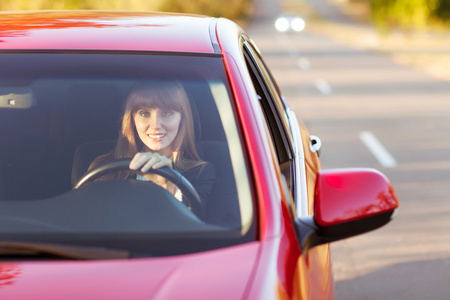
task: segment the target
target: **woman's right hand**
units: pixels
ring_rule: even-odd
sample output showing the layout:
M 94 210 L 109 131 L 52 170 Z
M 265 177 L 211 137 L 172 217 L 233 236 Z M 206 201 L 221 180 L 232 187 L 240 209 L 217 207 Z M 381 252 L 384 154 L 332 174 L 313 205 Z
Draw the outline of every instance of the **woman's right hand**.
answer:
M 129 167 L 132 170 L 140 170 L 145 173 L 152 168 L 157 169 L 163 167 L 168 167 L 172 168 L 173 164 L 172 159 L 157 153 L 149 152 L 140 152 L 135 154 L 135 155 L 131 161 Z
M 139 152 L 141 153 L 136 153 L 130 163 L 129 168 L 132 170 L 140 170 L 144 173 L 151 169 L 151 168 L 156 169 L 163 167 L 173 167 L 172 159 L 157 153 L 147 152 Z M 144 174 L 143 177 L 147 180 L 151 181 L 156 184 L 166 189 L 170 192 L 175 195 L 178 189 L 176 185 L 167 180 L 163 177 L 155 174 Z

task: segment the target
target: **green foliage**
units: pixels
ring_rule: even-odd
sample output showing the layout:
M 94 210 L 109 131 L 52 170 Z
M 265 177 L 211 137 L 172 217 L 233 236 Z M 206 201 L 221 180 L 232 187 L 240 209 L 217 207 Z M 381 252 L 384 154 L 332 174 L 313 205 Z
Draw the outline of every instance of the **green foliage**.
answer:
M 440 0 L 436 1 L 438 2 L 434 11 L 434 16 L 445 22 L 446 22 L 450 21 L 450 0 Z
M 0 0 L 0 10 L 46 10 L 85 9 L 108 10 L 162 11 L 188 13 L 209 15 L 219 17 L 226 17 L 232 19 L 239 18 L 245 11 L 247 5 L 251 0 L 229 0 L 225 3 L 221 1 L 201 0 Z
M 371 0 L 372 17 L 374 22 L 383 32 L 393 28 L 399 28 L 407 30 L 420 29 L 425 29 L 428 21 L 432 13 L 436 0 Z
M 232 19 L 236 19 L 242 16 L 245 11 L 248 0 L 227 0 L 225 4 L 223 1 L 199 0 L 188 1 L 186 0 L 164 0 L 161 4 L 160 9 L 163 11 L 168 11 L 186 13 L 202 14 L 217 17 L 224 17 Z
M 430 26 L 430 24 L 443 23 L 447 22 L 450 17 L 450 0 L 370 0 L 372 19 L 374 23 L 381 31 L 385 32 L 394 29 L 402 29 L 406 31 L 423 30 Z

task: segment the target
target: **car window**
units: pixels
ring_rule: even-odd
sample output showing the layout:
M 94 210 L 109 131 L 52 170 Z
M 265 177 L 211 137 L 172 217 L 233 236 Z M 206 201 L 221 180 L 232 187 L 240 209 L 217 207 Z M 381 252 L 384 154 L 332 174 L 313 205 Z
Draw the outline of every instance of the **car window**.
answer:
M 244 54 L 251 77 L 260 101 L 262 111 L 265 117 L 266 122 L 270 132 L 274 148 L 276 151 L 281 172 L 285 177 L 292 196 L 295 196 L 294 173 L 294 166 L 293 162 L 294 156 L 293 149 L 291 143 L 291 135 L 288 129 L 289 127 L 284 105 L 277 86 L 258 53 L 249 42 L 244 42 Z
M 263 100 L 273 104 L 262 106 L 265 115 L 270 114 L 274 115 L 273 120 L 278 116 L 278 122 L 272 122 L 266 117 L 267 124 L 270 128 L 273 140 L 278 153 L 285 153 L 285 157 L 289 157 L 289 160 L 282 160 L 279 158 L 280 164 L 280 168 L 286 180 L 294 200 L 292 207 L 293 211 L 296 216 L 307 215 L 311 210 L 313 189 L 307 187 L 307 182 L 314 184 L 314 180 L 307 181 L 307 158 L 305 153 L 304 146 L 308 147 L 309 143 L 307 131 L 303 133 L 295 114 L 286 102 L 276 82 L 267 66 L 258 51 L 249 40 L 245 45 L 247 53 L 246 55 L 249 68 L 253 74 L 252 76 L 255 86 L 263 85 L 258 89 L 266 89 L 265 95 L 267 95 Z M 317 156 L 313 156 L 312 159 L 317 166 Z M 276 135 L 284 137 L 276 139 Z M 259 92 L 257 94 L 265 94 Z
M 9 235 L 21 235 L 38 240 L 51 234 L 56 239 L 81 239 L 83 243 L 94 243 L 101 245 L 123 242 L 123 246 L 158 255 L 192 252 L 235 244 L 254 239 L 253 203 L 246 164 L 222 60 L 218 55 L 201 56 L 154 53 L 111 53 L 70 52 L 0 53 L 0 141 L 0 240 Z M 171 190 L 146 182 L 134 174 L 94 181 L 74 190 L 73 187 L 95 162 L 105 163 L 120 152 L 125 159 L 129 150 L 118 150 L 123 144 L 119 140 L 129 141 L 134 138 L 137 151 L 146 151 L 145 143 L 139 143 L 137 126 L 129 125 L 125 135 L 126 112 L 131 96 L 141 85 L 158 87 L 177 82 L 188 98 L 189 118 L 182 116 L 177 134 L 192 137 L 193 148 L 180 140 L 176 149 L 181 149 L 173 159 L 174 168 L 191 181 L 200 197 L 205 196 L 205 206 L 201 216 L 185 203 L 184 195 L 178 195 L 175 187 Z M 153 139 L 163 139 L 166 132 L 145 133 Z M 164 104 L 164 116 L 168 116 L 172 108 Z M 171 238 L 175 241 L 169 247 L 163 243 Z M 130 112 L 129 116 L 133 117 L 138 113 Z

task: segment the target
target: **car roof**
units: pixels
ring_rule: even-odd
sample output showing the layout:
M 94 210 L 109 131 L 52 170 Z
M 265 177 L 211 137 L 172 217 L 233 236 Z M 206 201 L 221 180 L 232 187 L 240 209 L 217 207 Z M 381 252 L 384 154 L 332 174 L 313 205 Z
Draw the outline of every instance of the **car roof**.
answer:
M 214 46 L 215 36 L 214 26 L 217 19 L 209 17 L 194 15 L 142 12 L 90 11 L 22 11 L 20 12 L 0 12 L 0 18 L 2 25 L 0 29 L 0 50 L 94 50 L 117 51 L 155 51 L 201 53 L 217 53 L 218 49 Z

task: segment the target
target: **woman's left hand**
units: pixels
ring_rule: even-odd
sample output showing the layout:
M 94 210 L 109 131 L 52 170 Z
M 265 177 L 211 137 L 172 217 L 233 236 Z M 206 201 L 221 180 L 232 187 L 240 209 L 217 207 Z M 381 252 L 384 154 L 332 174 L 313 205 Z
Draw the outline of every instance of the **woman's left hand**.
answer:
M 172 159 L 157 153 L 147 152 L 140 152 L 135 154 L 135 155 L 131 161 L 129 167 L 132 170 L 141 170 L 142 172 L 146 172 L 152 168 L 157 169 L 163 167 L 168 167 L 172 168 L 173 166 Z

